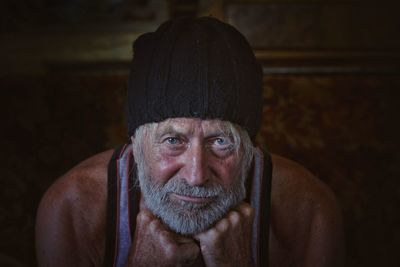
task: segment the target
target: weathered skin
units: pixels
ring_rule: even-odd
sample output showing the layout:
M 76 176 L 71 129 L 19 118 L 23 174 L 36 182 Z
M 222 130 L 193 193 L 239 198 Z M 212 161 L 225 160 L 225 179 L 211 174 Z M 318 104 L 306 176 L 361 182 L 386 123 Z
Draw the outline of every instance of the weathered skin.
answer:
M 343 236 L 340 212 L 333 196 L 326 186 L 301 166 L 287 159 L 272 155 L 273 165 L 270 240 L 270 261 L 272 267 L 298 266 L 309 267 L 341 266 L 343 258 Z M 43 197 L 38 211 L 36 233 L 37 256 L 40 266 L 102 266 L 105 247 L 105 228 L 107 188 L 107 166 L 113 151 L 109 150 L 90 158 L 78 165 L 56 181 Z M 250 228 L 253 217 L 253 209 L 246 203 L 242 203 L 229 213 L 212 228 L 191 238 L 182 236 L 172 232 L 165 226 L 141 203 L 141 211 L 137 218 L 137 230 L 135 236 L 135 243 L 131 250 L 127 266 L 185 266 L 194 262 L 200 252 L 203 256 L 206 266 L 252 266 L 250 255 Z M 198 176 L 188 174 L 188 179 L 193 178 L 192 183 L 201 183 Z M 209 165 L 205 164 L 199 171 L 204 172 Z

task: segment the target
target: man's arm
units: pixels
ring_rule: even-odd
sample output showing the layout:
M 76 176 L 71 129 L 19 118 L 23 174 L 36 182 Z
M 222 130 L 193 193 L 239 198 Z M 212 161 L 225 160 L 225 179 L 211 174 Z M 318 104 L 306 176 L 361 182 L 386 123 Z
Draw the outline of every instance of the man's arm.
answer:
M 47 191 L 43 197 L 38 209 L 36 221 L 36 247 L 38 266 L 101 266 L 104 257 L 105 233 L 106 191 L 106 168 L 110 153 L 102 153 L 82 163 L 57 180 Z
M 272 202 L 271 225 L 272 229 L 271 236 L 271 254 L 272 266 L 319 267 L 330 267 L 343 266 L 344 256 L 344 238 L 341 211 L 333 194 L 326 185 L 300 165 L 296 163 L 281 157 L 274 156 L 274 169 L 272 189 Z
M 303 263 L 298 266 L 317 266 L 336 267 L 344 265 L 344 238 L 341 215 L 335 202 L 324 203 L 317 207 L 311 222 L 310 227 L 309 237 L 306 244 L 306 249 L 303 261 Z
M 80 248 L 80 243 L 74 229 L 74 223 L 72 220 L 72 204 L 66 199 L 59 196 L 58 189 L 63 186 L 58 184 L 53 186 L 44 196 L 39 206 L 36 223 L 36 245 L 37 257 L 39 266 L 80 266 L 89 265 L 88 263 L 81 254 L 83 252 Z

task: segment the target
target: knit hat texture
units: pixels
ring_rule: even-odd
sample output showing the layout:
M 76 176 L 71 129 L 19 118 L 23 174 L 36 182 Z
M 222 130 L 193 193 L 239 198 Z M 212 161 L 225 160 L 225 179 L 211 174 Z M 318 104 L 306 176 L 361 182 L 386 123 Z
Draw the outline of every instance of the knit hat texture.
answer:
M 253 140 L 260 126 L 262 109 L 262 71 L 249 44 L 241 33 L 231 26 L 212 17 L 182 18 L 168 21 L 164 23 L 154 32 L 143 34 L 133 44 L 134 55 L 129 76 L 127 104 L 128 133 L 131 137 L 139 126 L 151 122 L 159 122 L 168 118 L 189 117 L 205 119 L 219 119 L 233 122 L 244 128 Z

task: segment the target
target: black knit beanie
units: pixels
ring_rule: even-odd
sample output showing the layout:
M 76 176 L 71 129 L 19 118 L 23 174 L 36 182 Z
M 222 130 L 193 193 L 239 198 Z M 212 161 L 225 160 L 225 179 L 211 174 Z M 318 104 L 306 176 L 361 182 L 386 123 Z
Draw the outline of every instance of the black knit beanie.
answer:
M 211 17 L 183 18 L 168 21 L 163 24 L 154 32 L 143 34 L 134 43 L 134 55 L 129 76 L 127 106 L 128 133 L 131 137 L 139 126 L 151 122 L 159 122 L 168 118 L 187 117 L 192 117 L 204 119 L 219 119 L 229 121 L 237 124 L 244 128 L 253 140 L 260 126 L 262 109 L 262 72 L 249 44 L 241 33 L 231 26 Z

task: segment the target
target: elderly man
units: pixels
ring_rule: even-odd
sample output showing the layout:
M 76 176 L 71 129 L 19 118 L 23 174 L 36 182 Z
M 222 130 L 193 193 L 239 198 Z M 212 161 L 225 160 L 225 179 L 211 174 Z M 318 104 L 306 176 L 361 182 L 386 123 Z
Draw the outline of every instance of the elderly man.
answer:
M 134 54 L 128 88 L 127 112 L 130 143 L 112 151 L 107 151 L 86 160 L 58 179 L 43 197 L 38 211 L 36 233 L 37 256 L 40 266 L 266 266 L 284 267 L 289 266 L 341 266 L 343 258 L 343 239 L 340 213 L 333 196 L 327 187 L 301 166 L 289 160 L 263 152 L 254 146 L 255 136 L 260 126 L 262 109 L 262 72 L 249 45 L 243 36 L 231 26 L 212 18 L 180 19 L 164 23 L 155 32 L 142 35 L 134 42 Z

